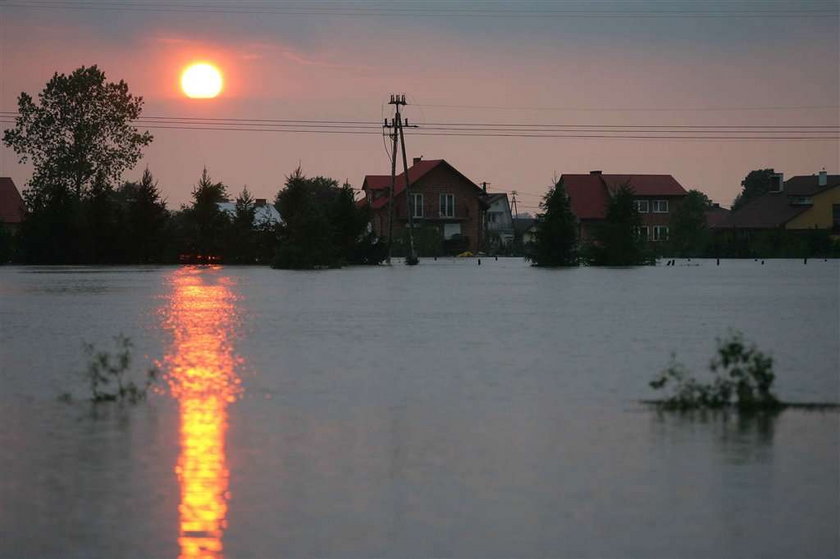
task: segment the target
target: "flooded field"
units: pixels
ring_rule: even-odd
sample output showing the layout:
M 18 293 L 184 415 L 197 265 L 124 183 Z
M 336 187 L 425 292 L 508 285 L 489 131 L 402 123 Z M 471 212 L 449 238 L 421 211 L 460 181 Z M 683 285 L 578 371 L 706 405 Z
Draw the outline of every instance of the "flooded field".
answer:
M 840 264 L 836 261 L 721 261 L 679 261 L 677 266 L 623 269 L 538 270 L 517 259 L 468 259 L 316 272 L 284 272 L 261 268 L 75 268 L 0 267 L 0 557 L 677 557 L 837 557 L 840 552 L 840 414 L 787 409 L 776 417 L 747 418 L 719 413 L 660 414 L 637 403 L 654 395 L 647 382 L 668 363 L 671 353 L 700 377 L 721 338 L 733 327 L 774 357 L 777 395 L 789 402 L 840 402 Z M 164 378 L 149 400 L 134 407 L 86 404 L 84 341 L 106 350 L 119 332 L 133 340 L 135 373 L 157 365 Z M 71 393 L 74 402 L 59 402 L 61 393 Z

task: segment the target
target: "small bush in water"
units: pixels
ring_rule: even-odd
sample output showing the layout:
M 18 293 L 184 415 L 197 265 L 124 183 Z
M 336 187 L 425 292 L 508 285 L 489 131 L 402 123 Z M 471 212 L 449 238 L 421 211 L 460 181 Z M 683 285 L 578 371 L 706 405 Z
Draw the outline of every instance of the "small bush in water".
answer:
M 733 405 L 742 410 L 774 409 L 781 405 L 770 389 L 775 377 L 772 369 L 773 361 L 771 357 L 762 353 L 753 345 L 747 346 L 740 332 L 731 332 L 727 338 L 718 340 L 717 355 L 711 360 L 710 369 L 715 376 L 711 382 L 703 383 L 692 377 L 684 366 L 676 361 L 672 354 L 670 365 L 649 383 L 651 387 L 659 391 L 671 385 L 671 393 L 659 404 L 668 409 L 720 408 Z
M 131 350 L 133 345 L 130 339 L 121 334 L 114 336 L 115 352 L 98 351 L 92 343 L 83 343 L 84 352 L 88 357 L 88 365 L 84 375 L 89 382 L 92 402 L 114 401 L 136 403 L 146 398 L 147 391 L 156 380 L 158 373 L 155 368 L 149 369 L 146 373 L 145 383 L 141 386 L 136 385 L 133 381 L 126 377 L 131 365 Z

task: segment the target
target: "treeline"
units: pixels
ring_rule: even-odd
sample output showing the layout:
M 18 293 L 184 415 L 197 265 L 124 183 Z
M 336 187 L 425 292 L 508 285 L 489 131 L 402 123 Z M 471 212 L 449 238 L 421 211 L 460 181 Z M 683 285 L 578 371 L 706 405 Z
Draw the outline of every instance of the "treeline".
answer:
M 9 261 L 30 264 L 158 264 L 192 262 L 223 262 L 229 264 L 270 264 L 276 267 L 302 269 L 382 262 L 387 251 L 368 231 L 369 209 L 355 205 L 352 188 L 327 177 L 306 177 L 299 168 L 290 174 L 272 204 L 282 219 L 258 202 L 245 186 L 231 202 L 227 185 L 213 180 L 205 168 L 193 189 L 191 203 L 173 211 L 168 210 L 152 173 L 146 168 L 140 180 L 113 187 L 104 180 L 97 180 L 77 191 L 52 185 L 31 184 L 24 194 L 27 209 L 24 220 L 14 236 L 0 225 L 0 262 Z

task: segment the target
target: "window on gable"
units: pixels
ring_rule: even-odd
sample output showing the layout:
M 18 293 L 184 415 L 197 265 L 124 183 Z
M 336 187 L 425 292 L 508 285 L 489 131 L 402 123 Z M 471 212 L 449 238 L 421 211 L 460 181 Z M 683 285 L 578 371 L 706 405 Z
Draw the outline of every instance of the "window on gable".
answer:
M 454 205 L 454 194 L 440 194 L 440 217 L 454 217 L 455 213 Z
M 423 193 L 411 193 L 409 200 L 409 209 L 413 218 L 423 218 Z
M 649 200 L 634 200 L 634 206 L 637 212 L 642 213 L 649 213 Z
M 653 213 L 668 213 L 669 211 L 668 200 L 653 200 Z

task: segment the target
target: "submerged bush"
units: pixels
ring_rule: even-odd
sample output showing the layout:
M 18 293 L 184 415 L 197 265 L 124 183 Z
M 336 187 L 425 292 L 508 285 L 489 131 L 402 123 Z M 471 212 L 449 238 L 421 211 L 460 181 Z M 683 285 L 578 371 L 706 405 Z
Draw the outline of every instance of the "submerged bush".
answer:
M 670 365 L 648 384 L 653 388 L 659 391 L 671 385 L 671 393 L 658 404 L 668 409 L 677 409 L 718 408 L 734 406 L 741 410 L 773 409 L 782 406 L 771 390 L 775 376 L 772 370 L 773 361 L 771 357 L 762 353 L 753 345 L 747 346 L 740 332 L 732 331 L 726 339 L 718 339 L 717 355 L 710 361 L 710 370 L 715 376 L 710 382 L 704 383 L 692 377 L 684 366 L 676 361 L 672 354 Z
M 132 362 L 131 351 L 133 345 L 130 339 L 124 335 L 120 334 L 113 338 L 116 350 L 112 353 L 107 351 L 98 351 L 93 343 L 83 343 L 83 349 L 88 358 L 88 365 L 84 374 L 90 386 L 91 399 L 94 403 L 111 401 L 135 403 L 145 399 L 149 388 L 154 384 L 158 376 L 158 369 L 152 368 L 147 370 L 144 384 L 140 387 L 127 377 Z

